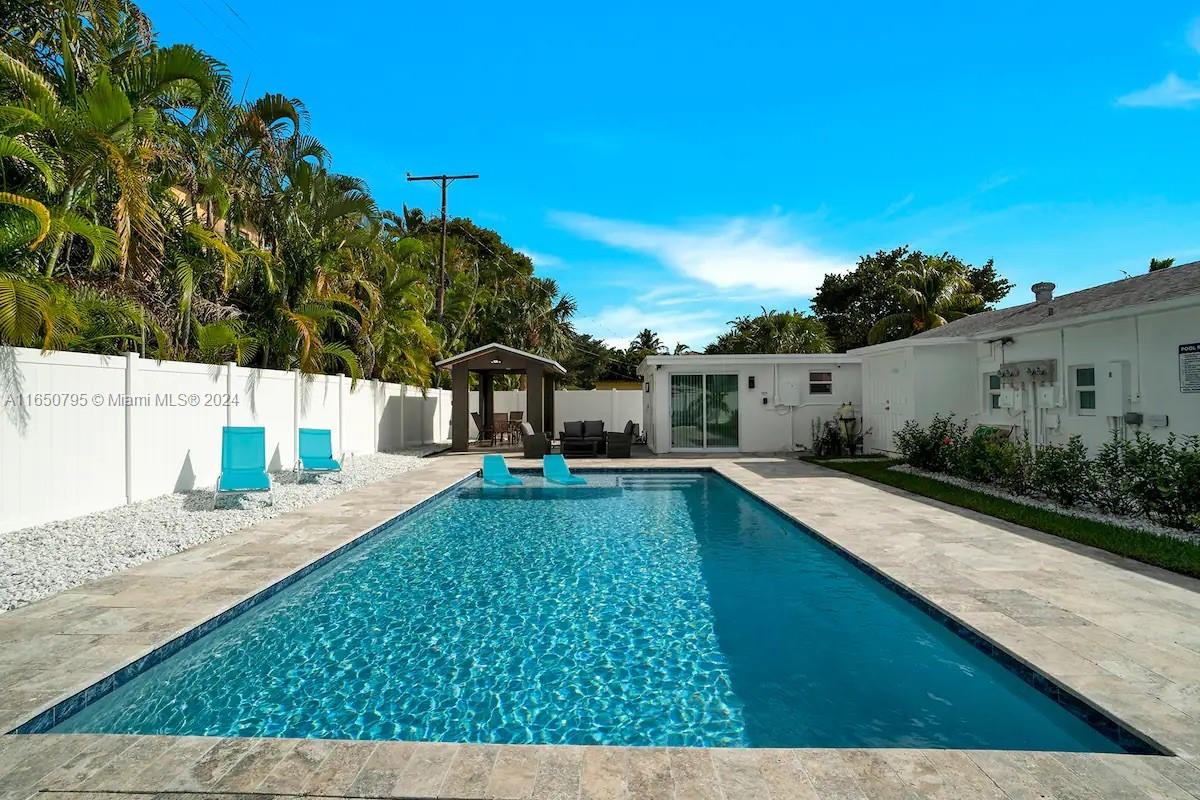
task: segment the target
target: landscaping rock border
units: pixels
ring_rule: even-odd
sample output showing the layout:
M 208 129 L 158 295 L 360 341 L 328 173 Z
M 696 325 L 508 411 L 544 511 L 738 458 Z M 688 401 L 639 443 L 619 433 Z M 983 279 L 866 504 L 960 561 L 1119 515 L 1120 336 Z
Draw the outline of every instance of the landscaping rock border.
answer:
M 287 512 L 322 501 L 346 491 L 395 476 L 420 467 L 423 456 L 441 448 L 434 446 L 416 450 L 358 455 L 348 460 L 339 476 L 308 476 L 299 485 L 291 471 L 273 475 L 275 505 L 269 505 L 265 494 L 223 496 L 217 509 L 211 511 L 212 487 L 164 496 L 70 519 L 0 534 L 0 613 L 144 562 L 173 554 Z

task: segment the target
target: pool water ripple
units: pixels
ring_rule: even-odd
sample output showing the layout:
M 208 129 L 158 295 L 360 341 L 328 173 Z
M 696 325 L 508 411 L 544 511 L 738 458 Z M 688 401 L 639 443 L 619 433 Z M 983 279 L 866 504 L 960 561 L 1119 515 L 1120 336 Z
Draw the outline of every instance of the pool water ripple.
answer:
M 657 481 L 640 475 L 592 474 L 586 488 L 543 487 L 537 478 L 520 491 L 491 490 L 472 481 L 416 512 L 65 720 L 54 731 L 523 743 L 700 746 L 813 746 L 978 747 L 1118 751 L 1116 744 L 810 535 L 714 474 L 698 473 Z

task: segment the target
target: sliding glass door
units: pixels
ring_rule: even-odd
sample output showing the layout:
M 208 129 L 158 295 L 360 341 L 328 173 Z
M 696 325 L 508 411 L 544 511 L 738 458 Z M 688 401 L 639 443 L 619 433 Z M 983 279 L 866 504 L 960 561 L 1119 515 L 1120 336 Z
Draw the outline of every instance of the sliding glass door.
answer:
M 705 375 L 705 448 L 738 448 L 738 375 Z
M 671 443 L 673 449 L 706 449 L 713 448 L 736 449 L 738 445 L 738 376 L 729 374 L 699 374 L 687 375 L 673 374 L 670 379 L 672 436 Z
M 671 445 L 673 449 L 704 448 L 704 420 L 703 375 L 681 375 L 671 374 L 671 414 L 672 436 Z

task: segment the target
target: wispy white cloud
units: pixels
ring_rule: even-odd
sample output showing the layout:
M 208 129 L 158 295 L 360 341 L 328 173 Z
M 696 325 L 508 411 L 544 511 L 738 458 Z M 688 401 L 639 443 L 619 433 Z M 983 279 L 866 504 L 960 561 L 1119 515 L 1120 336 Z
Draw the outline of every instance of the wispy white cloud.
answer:
M 538 252 L 525 248 L 518 248 L 518 252 L 522 253 L 531 259 L 536 267 L 551 269 L 565 266 L 565 261 L 561 258 L 551 254 Z
M 550 215 L 553 222 L 579 236 L 617 248 L 647 255 L 679 274 L 720 290 L 750 289 L 781 294 L 787 297 L 807 297 L 812 295 L 826 273 L 845 271 L 848 261 L 832 254 L 823 252 L 800 240 L 786 216 L 771 216 L 763 218 L 736 217 L 676 227 L 605 218 L 575 212 L 555 212 Z
M 1172 71 L 1160 82 L 1146 88 L 1122 96 L 1117 99 L 1118 105 L 1130 107 L 1177 108 L 1185 108 L 1200 104 L 1200 82 L 1185 80 Z
M 892 203 L 886 207 L 882 214 L 884 218 L 892 216 L 911 205 L 916 198 L 915 194 L 910 192 L 904 197 Z
M 997 173 L 986 180 L 978 187 L 978 193 L 981 194 L 989 192 L 999 188 L 1015 180 L 1018 176 L 1014 174 L 1006 173 Z
M 655 331 L 666 345 L 672 349 L 676 343 L 684 343 L 694 347 L 701 347 L 713 339 L 726 328 L 727 314 L 709 308 L 692 312 L 657 309 L 648 309 L 641 305 L 621 305 L 606 307 L 594 314 L 577 318 L 574 323 L 579 330 L 595 331 L 611 346 L 625 348 L 638 332 L 648 327 Z
M 1145 88 L 1129 93 L 1117 98 L 1117 105 L 1129 107 L 1152 108 L 1186 108 L 1200 105 L 1200 80 L 1190 80 L 1179 76 L 1176 72 L 1172 71 L 1161 81 Z M 1196 52 L 1200 52 L 1200 18 L 1195 18 L 1190 24 L 1185 36 L 1188 46 Z

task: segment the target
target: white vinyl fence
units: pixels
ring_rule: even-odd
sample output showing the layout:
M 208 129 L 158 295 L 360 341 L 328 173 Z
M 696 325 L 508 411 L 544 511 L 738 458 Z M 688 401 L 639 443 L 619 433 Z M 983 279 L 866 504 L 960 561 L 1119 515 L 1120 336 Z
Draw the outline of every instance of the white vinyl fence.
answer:
M 268 468 L 276 472 L 294 467 L 298 427 L 330 428 L 335 452 L 359 454 L 390 451 L 450 441 L 451 391 L 295 372 L 144 359 L 135 354 L 108 356 L 0 347 L 0 532 L 72 517 L 165 494 L 213 486 L 219 471 L 222 425 L 254 425 L 266 429 Z M 555 420 L 603 419 L 609 429 L 620 429 L 629 418 L 641 423 L 641 400 L 639 391 L 557 391 Z M 496 392 L 496 411 L 524 410 L 524 392 Z M 478 408 L 477 392 L 472 392 L 471 409 Z
M 330 428 L 335 452 L 364 454 L 448 441 L 451 391 L 284 371 L 143 359 L 134 354 L 113 357 L 0 347 L 0 532 L 70 517 L 168 493 L 213 485 L 219 471 L 222 425 L 248 425 L 265 427 L 269 470 L 291 470 L 296 460 L 297 429 L 301 427 Z

